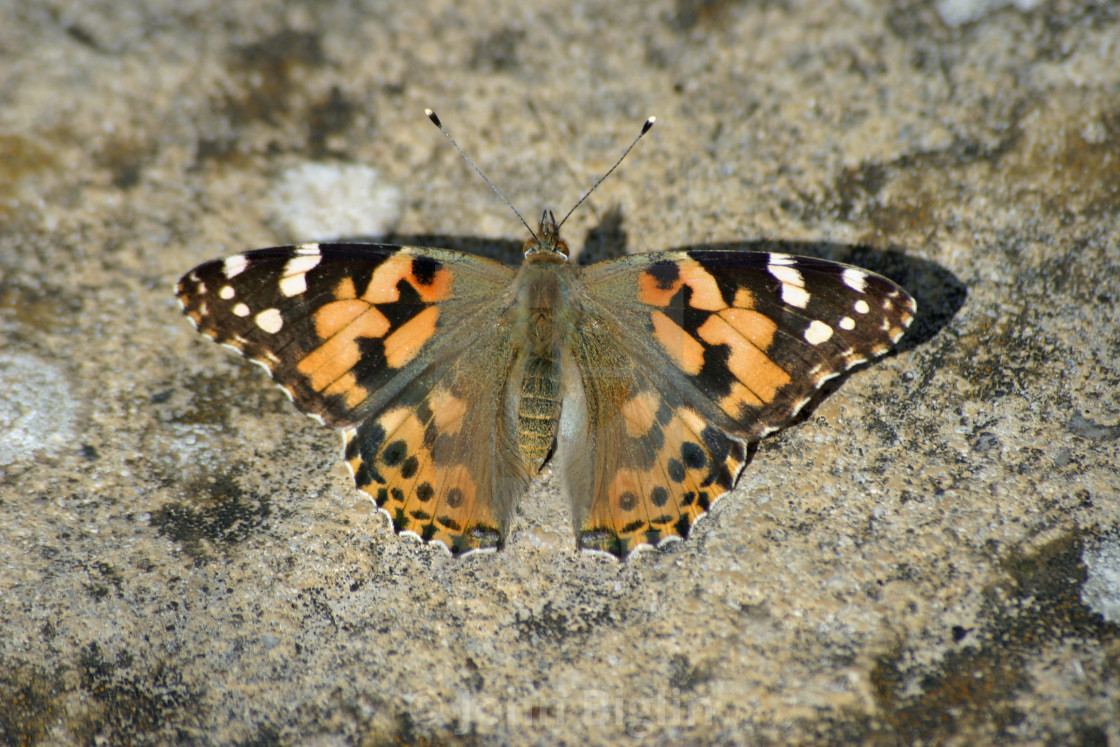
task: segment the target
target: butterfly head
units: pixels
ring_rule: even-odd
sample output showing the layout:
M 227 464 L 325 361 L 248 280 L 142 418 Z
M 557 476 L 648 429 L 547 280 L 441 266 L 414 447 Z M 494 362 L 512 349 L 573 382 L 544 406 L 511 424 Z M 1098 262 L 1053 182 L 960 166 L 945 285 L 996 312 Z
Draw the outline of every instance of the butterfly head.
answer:
M 553 255 L 557 258 L 567 259 L 569 255 L 569 249 L 566 243 L 559 235 L 559 227 L 551 210 L 545 210 L 542 215 L 538 230 L 534 236 L 525 242 L 523 246 L 524 257 L 528 258 L 534 255 Z

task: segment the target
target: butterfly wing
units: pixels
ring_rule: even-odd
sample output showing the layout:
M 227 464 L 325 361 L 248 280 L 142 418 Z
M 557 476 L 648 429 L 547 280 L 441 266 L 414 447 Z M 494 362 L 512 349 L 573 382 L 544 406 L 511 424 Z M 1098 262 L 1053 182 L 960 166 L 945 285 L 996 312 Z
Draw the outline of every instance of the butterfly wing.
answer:
M 686 536 L 691 525 L 706 512 L 713 501 L 731 488 L 744 460 L 744 444 L 728 435 L 728 423 L 722 428 L 712 424 L 671 375 L 633 354 L 634 344 L 626 335 L 633 334 L 611 317 L 588 315 L 563 365 L 563 400 L 556 453 L 553 460 L 569 498 L 580 547 L 606 551 L 621 557 L 642 545 L 656 545 L 666 538 Z
M 515 411 L 509 408 L 501 383 L 506 380 L 518 348 L 506 327 L 492 327 L 489 336 L 475 336 L 473 344 L 435 361 L 403 389 L 386 407 L 355 427 L 344 430 L 345 457 L 358 487 L 371 495 L 379 507 L 388 514 L 396 531 L 415 534 L 424 540 L 443 542 L 455 555 L 474 550 L 499 548 L 503 543 L 517 499 L 524 493 L 534 471 L 523 461 L 517 448 Z
M 690 526 L 732 485 L 744 461 L 744 442 L 766 435 L 792 418 L 825 381 L 861 362 L 883 355 L 902 335 L 914 316 L 915 302 L 893 282 L 862 269 L 823 260 L 770 253 L 746 253 L 729 250 L 697 250 L 638 255 L 592 265 L 582 272 L 581 320 L 577 324 L 565 378 L 565 402 L 557 460 L 570 493 L 581 545 L 623 555 L 636 547 L 686 535 Z
M 300 409 L 344 431 L 346 459 L 358 483 L 389 515 L 396 530 L 440 541 L 457 552 L 499 544 L 515 499 L 529 479 L 507 434 L 500 386 L 478 386 L 509 366 L 518 348 L 505 332 L 488 334 L 508 292 L 514 270 L 482 258 L 441 249 L 355 244 L 307 244 L 298 246 L 259 250 L 200 265 L 181 279 L 177 292 L 185 312 L 202 333 L 263 365 Z

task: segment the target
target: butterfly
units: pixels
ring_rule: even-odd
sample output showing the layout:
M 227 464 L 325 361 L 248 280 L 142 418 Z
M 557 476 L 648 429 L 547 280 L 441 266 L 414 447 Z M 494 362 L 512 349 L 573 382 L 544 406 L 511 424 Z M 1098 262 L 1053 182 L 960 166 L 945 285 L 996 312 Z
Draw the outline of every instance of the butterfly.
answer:
M 686 537 L 692 525 L 732 488 L 745 462 L 747 445 L 790 421 L 825 381 L 892 348 L 915 317 L 915 301 L 895 283 L 870 271 L 822 259 L 727 249 L 690 249 L 630 255 L 581 267 L 573 263 L 552 212 L 545 211 L 518 268 L 449 249 L 369 243 L 311 243 L 251 251 L 198 265 L 179 280 L 176 293 L 185 313 L 201 333 L 264 366 L 300 409 L 343 433 L 345 460 L 357 485 L 387 514 L 395 531 L 440 544 L 456 555 L 503 546 L 518 502 L 546 462 L 561 478 L 579 546 L 623 557 L 635 549 Z

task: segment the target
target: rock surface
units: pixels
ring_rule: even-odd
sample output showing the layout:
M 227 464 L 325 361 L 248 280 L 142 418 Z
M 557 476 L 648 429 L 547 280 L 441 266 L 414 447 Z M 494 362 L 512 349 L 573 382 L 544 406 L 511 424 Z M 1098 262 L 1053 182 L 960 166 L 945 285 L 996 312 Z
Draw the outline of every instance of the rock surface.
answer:
M 135 1 L 9 5 L 0 30 L 0 743 L 564 743 L 1006 742 L 1120 743 L 1120 629 L 1116 618 L 1120 459 L 1120 9 L 1109 3 L 582 2 L 553 7 L 510 1 L 312 4 Z M 180 314 L 170 289 L 190 266 L 234 251 L 295 241 L 275 214 L 277 180 L 308 162 L 371 167 L 404 196 L 395 238 L 477 249 L 510 259 L 524 237 L 518 223 L 423 116 L 432 106 L 467 151 L 527 216 L 566 208 L 608 167 L 650 113 L 659 125 L 565 227 L 569 242 L 592 256 L 715 243 L 754 247 L 775 241 L 891 274 L 917 297 L 921 314 L 896 354 L 847 378 L 798 423 L 760 444 L 738 485 L 683 542 L 621 562 L 576 553 L 554 481 L 535 483 L 505 552 L 460 560 L 396 536 L 348 478 L 334 435 L 299 414 L 256 368 L 198 337 Z

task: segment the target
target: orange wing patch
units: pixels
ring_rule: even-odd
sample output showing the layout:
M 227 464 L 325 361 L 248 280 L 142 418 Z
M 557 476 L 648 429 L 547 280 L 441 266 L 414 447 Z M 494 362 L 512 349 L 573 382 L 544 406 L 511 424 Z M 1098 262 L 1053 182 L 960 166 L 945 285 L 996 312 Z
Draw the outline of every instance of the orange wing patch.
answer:
M 386 337 L 384 343 L 384 353 L 387 364 L 392 368 L 402 368 L 416 358 L 427 343 L 434 337 L 440 313 L 439 307 L 432 306 L 423 310 Z
M 375 270 L 362 298 L 372 304 L 395 303 L 400 301 L 400 282 L 404 281 L 415 290 L 423 302 L 430 303 L 446 300 L 452 296 L 453 274 L 444 267 L 430 268 L 424 264 L 424 259 L 405 248 L 400 254 L 381 263 Z
M 707 271 L 694 262 L 684 260 L 671 262 L 676 271 L 670 277 L 656 272 L 656 265 L 645 272 L 639 277 L 639 300 L 653 306 L 669 306 L 673 299 L 684 285 L 690 290 L 689 305 L 694 308 L 709 311 L 716 311 L 727 308 L 715 278 Z
M 769 318 L 757 312 L 744 309 L 728 309 L 712 315 L 697 330 L 699 337 L 709 346 L 726 345 L 730 352 L 724 364 L 735 378 L 730 392 L 719 400 L 720 408 L 733 418 L 739 418 L 743 402 L 753 407 L 761 407 L 775 398 L 779 389 L 791 381 L 791 376 L 765 354 L 773 340 L 777 325 Z
M 637 279 L 637 298 L 657 308 L 650 311 L 653 335 L 662 350 L 681 370 L 697 379 L 698 386 L 706 391 L 721 392 L 716 400 L 722 410 L 735 420 L 742 418 L 744 406 L 758 410 L 776 399 L 780 389 L 791 381 L 791 375 L 766 354 L 775 340 L 777 321 L 755 309 L 755 295 L 747 288 L 737 288 L 733 294 L 725 294 L 713 273 L 682 252 L 672 259 L 651 264 Z M 717 379 L 725 382 L 722 391 L 705 383 Z
M 340 279 L 333 288 L 333 300 L 325 303 L 311 313 L 314 331 L 319 343 L 296 362 L 295 371 L 305 377 L 307 386 L 313 391 L 349 410 L 356 410 L 371 394 L 355 372 L 369 352 L 368 341 L 380 341 L 384 364 L 390 369 L 400 369 L 416 359 L 436 333 L 441 310 L 434 303 L 448 298 L 451 294 L 452 274 L 443 267 L 434 268 L 403 251 L 386 259 L 375 268 L 360 298 L 353 279 L 347 276 Z M 402 299 L 402 287 L 412 289 L 416 298 Z M 399 320 L 395 327 L 390 315 Z
M 655 310 L 650 315 L 653 326 L 654 337 L 660 345 L 662 349 L 673 361 L 679 368 L 692 375 L 700 374 L 704 365 L 704 346 L 661 311 Z
M 742 267 L 736 267 L 734 254 L 716 255 L 725 267 L 701 261 L 714 253 L 676 252 L 646 266 L 636 279 L 636 299 L 651 306 L 648 312 L 654 341 L 671 362 L 692 378 L 695 387 L 713 400 L 732 421 L 744 424 L 743 432 L 734 432 L 735 437 L 754 437 L 770 426 L 760 422 L 765 413 L 794 408 L 797 398 L 787 390 L 794 382 L 794 371 L 803 365 L 807 354 L 794 351 L 793 357 L 774 357 L 780 343 L 780 322 L 771 312 L 782 309 L 776 298 L 803 313 L 812 296 L 803 276 L 789 255 L 747 255 Z M 810 345 L 827 342 L 833 328 L 810 320 L 806 329 L 797 335 Z M 770 301 L 759 308 L 759 292 L 767 290 L 761 283 L 771 283 Z M 731 270 L 754 273 L 738 283 Z

